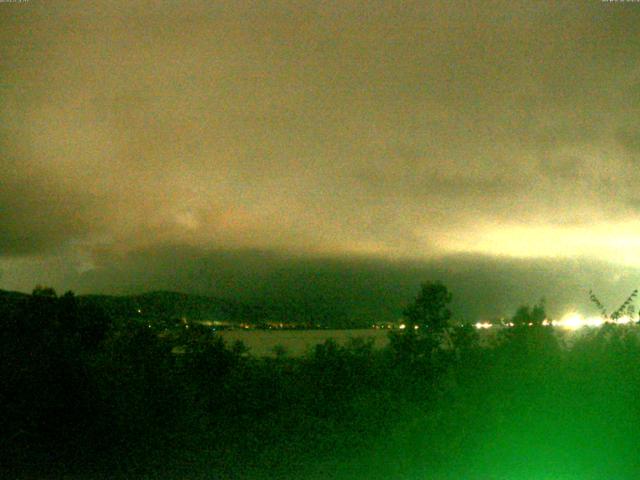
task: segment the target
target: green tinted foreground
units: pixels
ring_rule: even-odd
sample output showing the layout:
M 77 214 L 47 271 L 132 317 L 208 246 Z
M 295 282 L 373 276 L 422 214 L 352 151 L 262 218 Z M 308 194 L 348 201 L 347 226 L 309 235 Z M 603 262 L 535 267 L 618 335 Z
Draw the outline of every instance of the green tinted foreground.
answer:
M 638 409 L 639 367 L 637 341 L 618 331 L 609 336 L 596 334 L 579 342 L 572 351 L 549 352 L 520 350 L 505 348 L 482 353 L 482 360 L 461 367 L 456 373 L 464 372 L 468 377 L 459 379 L 443 396 L 436 407 L 424 414 L 416 412 L 413 418 L 399 421 L 371 456 L 364 455 L 335 478 L 431 478 L 506 479 L 636 479 L 640 473 L 640 441 Z
M 363 339 L 343 346 L 328 340 L 300 358 L 281 353 L 274 358 L 252 357 L 239 345 L 228 346 L 208 329 L 190 328 L 169 335 L 156 333 L 149 325 L 111 320 L 67 298 L 28 298 L 2 311 L 0 378 L 2 417 L 0 460 L 5 478 L 39 478 L 260 479 L 539 480 L 640 479 L 640 428 L 638 402 L 640 391 L 640 344 L 636 325 L 608 326 L 588 331 L 567 347 L 552 327 L 511 328 L 498 336 L 494 344 L 481 347 L 473 328 L 451 331 L 450 348 L 442 349 L 442 338 L 410 332 L 392 336 L 387 347 L 379 350 Z M 183 354 L 171 353 L 176 344 L 182 347 Z
M 423 382 L 424 366 L 419 360 L 410 366 L 397 359 L 382 364 L 383 374 L 392 377 L 402 370 L 391 382 L 395 386 L 388 391 L 379 385 L 349 398 L 345 411 L 322 421 L 329 440 L 323 435 L 311 442 L 308 450 L 298 457 L 286 455 L 296 448 L 266 448 L 246 478 L 266 478 L 276 473 L 284 478 L 389 479 L 492 479 L 516 480 L 637 478 L 640 473 L 640 441 L 638 407 L 640 353 L 635 330 L 615 327 L 604 331 L 595 331 L 579 340 L 571 350 L 561 349 L 554 336 L 544 332 L 516 334 L 499 347 L 481 350 L 472 348 L 442 371 L 431 370 L 432 383 Z

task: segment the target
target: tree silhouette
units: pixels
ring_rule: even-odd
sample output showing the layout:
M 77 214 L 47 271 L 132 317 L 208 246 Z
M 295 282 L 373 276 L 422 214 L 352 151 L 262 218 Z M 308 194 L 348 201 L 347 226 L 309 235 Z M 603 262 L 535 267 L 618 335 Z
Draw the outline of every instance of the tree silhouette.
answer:
M 618 308 L 610 314 L 608 314 L 606 309 L 592 290 L 589 291 L 590 299 L 605 320 L 616 320 L 626 315 L 633 319 L 635 312 L 634 302 L 639 290 L 635 289 Z
M 40 285 L 36 285 L 32 292 L 32 296 L 37 297 L 56 298 L 57 296 L 55 291 L 52 287 L 48 287 Z
M 547 317 L 544 298 L 531 308 L 529 305 L 523 305 L 518 308 L 512 318 L 512 322 L 516 327 L 529 326 L 540 326 Z
M 451 316 L 451 312 L 447 305 L 451 302 L 452 296 L 446 286 L 439 282 L 427 282 L 422 284 L 419 292 L 415 300 L 404 309 L 403 314 L 406 320 L 407 329 L 408 327 L 412 332 L 416 326 L 430 333 L 442 333 L 447 327 Z

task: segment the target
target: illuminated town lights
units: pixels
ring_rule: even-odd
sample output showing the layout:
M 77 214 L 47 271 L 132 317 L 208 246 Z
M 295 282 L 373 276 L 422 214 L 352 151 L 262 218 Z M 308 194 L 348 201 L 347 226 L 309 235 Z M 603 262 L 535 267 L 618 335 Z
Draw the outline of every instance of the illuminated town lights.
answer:
M 574 312 L 571 312 L 562 317 L 560 320 L 551 322 L 552 325 L 558 327 L 570 330 L 576 330 L 583 327 L 600 327 L 606 323 L 609 323 L 621 325 L 632 323 L 633 321 L 630 317 L 626 315 L 617 319 L 610 319 L 597 316 L 588 317 L 586 318 L 579 314 Z
M 478 329 L 487 329 L 492 327 L 493 326 L 491 323 L 487 322 L 477 322 L 474 326 Z
M 627 325 L 632 324 L 636 321 L 628 315 L 623 316 L 616 319 L 598 316 L 591 316 L 587 317 L 577 312 L 568 312 L 558 320 L 551 320 L 546 318 L 539 324 L 532 322 L 526 322 L 521 325 L 525 327 L 532 327 L 539 325 L 546 327 L 555 327 L 566 330 L 577 330 L 586 327 L 596 328 L 608 323 L 620 325 Z M 473 327 L 479 330 L 487 330 L 493 327 L 502 328 L 515 328 L 515 322 L 500 320 L 498 324 L 487 321 L 479 321 L 473 324 Z M 410 325 L 402 323 L 397 326 L 400 330 L 411 329 Z M 413 330 L 418 330 L 420 325 L 413 325 Z

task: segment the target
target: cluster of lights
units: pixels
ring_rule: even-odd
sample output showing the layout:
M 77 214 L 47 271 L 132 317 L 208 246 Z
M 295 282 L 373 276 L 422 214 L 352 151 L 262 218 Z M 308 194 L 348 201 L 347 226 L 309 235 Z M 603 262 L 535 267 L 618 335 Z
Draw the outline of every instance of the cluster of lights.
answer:
M 478 322 L 474 326 L 478 329 L 487 329 L 492 327 L 494 325 L 488 322 Z
M 405 324 L 400 324 L 399 327 L 399 329 L 403 330 L 407 328 L 407 325 Z M 418 330 L 419 329 L 419 325 L 414 325 L 414 330 Z
M 585 327 L 599 327 L 607 323 L 622 325 L 632 323 L 633 320 L 628 316 L 623 316 L 617 319 L 607 319 L 600 317 L 585 317 L 578 313 L 572 312 L 565 315 L 559 320 L 555 320 L 551 321 L 546 318 L 542 323 L 543 326 L 552 326 L 570 330 L 576 330 Z M 478 322 L 474 325 L 476 329 L 488 329 L 494 326 L 494 324 L 487 322 Z M 507 327 L 513 327 L 514 323 L 510 322 L 503 325 Z M 533 323 L 528 323 L 528 326 L 533 326 Z
M 632 322 L 632 319 L 628 316 L 623 316 L 617 319 L 607 319 L 600 317 L 584 317 L 577 313 L 569 313 L 557 321 L 547 322 L 549 324 L 571 330 L 575 330 L 584 327 L 599 327 L 607 323 L 622 325 L 628 324 Z

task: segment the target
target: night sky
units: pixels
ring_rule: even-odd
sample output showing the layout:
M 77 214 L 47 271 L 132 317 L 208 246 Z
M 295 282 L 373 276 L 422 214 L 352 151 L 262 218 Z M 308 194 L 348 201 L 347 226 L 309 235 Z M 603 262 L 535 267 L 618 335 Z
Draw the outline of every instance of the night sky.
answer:
M 360 311 L 370 305 L 396 305 L 412 296 L 420 280 L 444 280 L 453 292 L 458 315 L 471 318 L 512 313 L 517 305 L 546 296 L 551 313 L 560 314 L 569 308 L 587 309 L 589 287 L 600 293 L 604 303 L 617 306 L 640 280 L 640 4 L 598 1 L 418 2 L 370 2 L 110 1 L 73 2 L 31 0 L 25 3 L 0 3 L 0 289 L 30 291 L 37 282 L 80 292 L 128 293 L 159 288 L 246 298 L 310 295 Z

